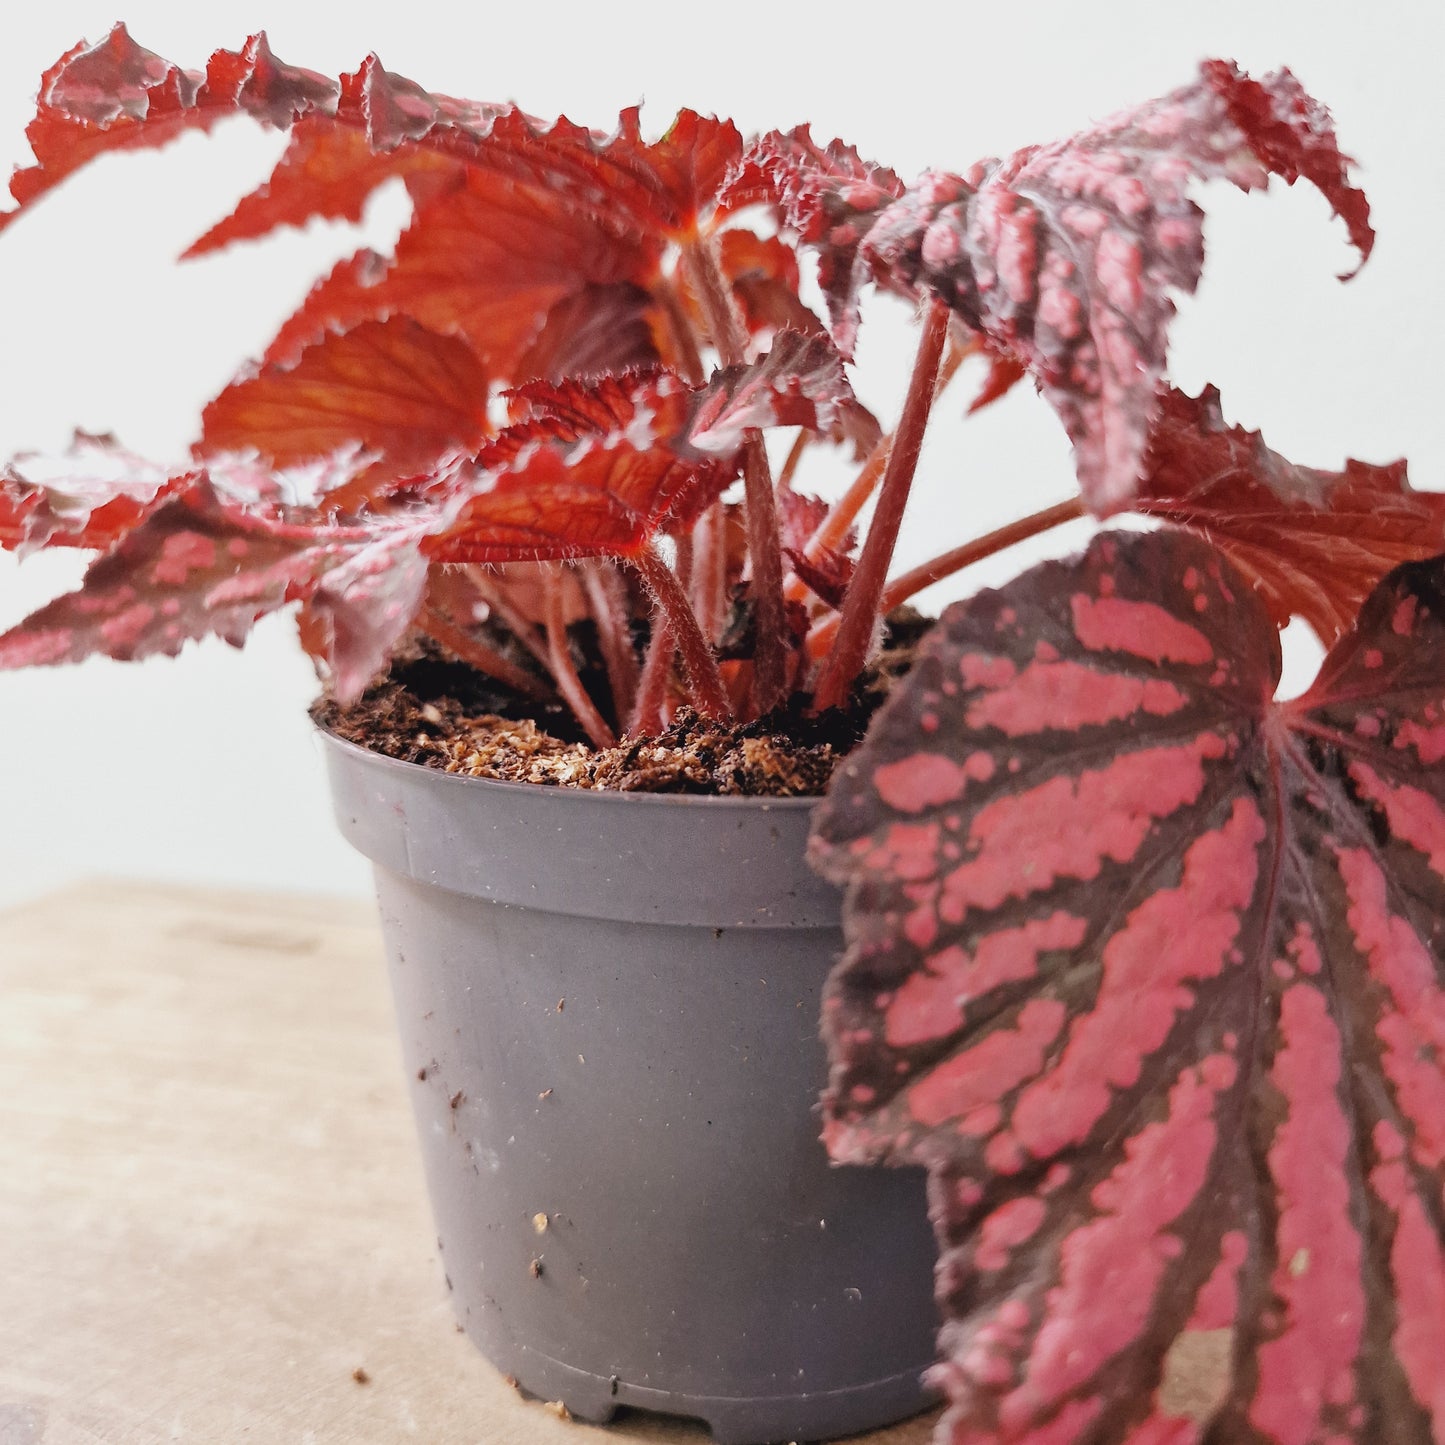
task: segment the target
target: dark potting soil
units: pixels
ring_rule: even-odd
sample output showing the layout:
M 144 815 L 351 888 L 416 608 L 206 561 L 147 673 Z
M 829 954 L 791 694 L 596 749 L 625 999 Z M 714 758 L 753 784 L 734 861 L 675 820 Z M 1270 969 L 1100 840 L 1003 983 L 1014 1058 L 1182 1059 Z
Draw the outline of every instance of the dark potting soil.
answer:
M 893 681 L 905 672 L 932 620 L 904 607 L 888 617 L 881 652 L 854 690 L 847 707 L 812 717 L 802 696 L 761 719 L 743 724 L 720 724 L 683 707 L 659 737 L 625 738 L 615 747 L 599 751 L 586 742 L 570 712 L 561 703 L 539 704 L 422 641 L 394 663 L 389 675 L 348 708 L 323 700 L 312 710 L 316 721 L 339 737 L 394 758 L 454 773 L 572 788 L 735 796 L 818 796 L 826 789 L 836 763 L 856 745 Z M 584 680 L 603 675 L 585 625 L 573 633 Z

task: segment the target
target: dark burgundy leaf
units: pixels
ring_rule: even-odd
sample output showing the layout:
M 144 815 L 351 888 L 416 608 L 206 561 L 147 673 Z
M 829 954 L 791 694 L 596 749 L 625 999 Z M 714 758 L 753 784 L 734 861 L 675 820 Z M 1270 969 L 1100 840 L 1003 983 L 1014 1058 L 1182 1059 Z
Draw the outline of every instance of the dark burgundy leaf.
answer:
M 430 332 L 405 316 L 362 324 L 348 333 L 331 335 L 307 350 L 289 367 L 270 365 L 228 387 L 204 409 L 200 456 L 251 451 L 278 468 L 350 451 L 357 454 L 356 475 L 329 500 L 335 507 L 352 512 L 385 493 L 388 484 L 473 454 L 491 432 L 487 411 L 487 377 L 466 342 Z
M 302 644 L 315 663 L 328 691 L 344 703 L 359 698 L 369 683 L 382 671 L 422 606 L 430 569 L 419 549 L 417 533 L 400 526 L 350 550 L 341 560 L 320 570 L 316 586 L 303 597 L 297 616 Z
M 1198 81 L 1066 140 L 979 163 L 964 176 L 929 173 L 872 223 L 857 255 L 883 284 L 911 292 L 924 288 L 942 297 L 967 324 L 1030 369 L 1076 445 L 1079 480 L 1088 505 L 1102 515 L 1131 505 L 1166 363 L 1167 330 L 1174 312 L 1171 290 L 1193 291 L 1203 264 L 1202 211 L 1188 196 L 1193 181 L 1222 177 L 1244 190 L 1265 187 L 1272 176 L 1313 181 L 1345 222 L 1363 259 L 1373 244 L 1364 195 L 1352 187 L 1327 114 L 1285 70 L 1255 82 L 1227 63 L 1210 61 Z
M 317 624 L 308 640 L 325 649 L 316 658 L 342 700 L 354 699 L 389 653 L 414 616 L 427 576 L 417 526 L 392 523 L 367 529 L 334 527 L 305 512 L 262 515 L 227 501 L 203 475 L 152 512 L 88 569 L 81 588 L 40 608 L 0 638 L 0 668 L 73 662 L 96 653 L 127 661 L 155 654 L 175 655 L 188 640 L 215 634 L 238 646 L 259 618 L 294 600 L 306 601 Z
M 71 447 L 60 457 L 19 456 L 0 470 L 0 548 L 24 554 L 44 546 L 66 546 L 104 551 L 162 501 L 195 480 L 191 475 L 177 476 L 121 448 L 113 437 L 77 433 Z
M 1340 472 L 1297 466 L 1268 448 L 1258 434 L 1224 422 L 1216 389 L 1209 387 L 1196 399 L 1169 388 L 1163 393 L 1136 509 L 1184 525 L 1208 537 L 1249 579 L 1280 626 L 1296 615 L 1304 618 L 1327 644 L 1346 631 L 1367 595 L 1392 566 L 1445 552 L 1445 495 L 1411 489 L 1403 460 L 1380 466 L 1349 460 Z
M 425 543 L 432 560 L 452 562 L 502 562 L 635 554 L 665 525 L 689 523 L 715 500 L 737 473 L 733 458 L 703 455 L 686 440 L 695 405 L 695 394 L 671 373 L 642 373 L 590 382 L 530 383 L 513 394 L 532 416 L 505 430 L 445 484 L 450 493 L 466 499 L 452 523 Z
M 761 202 L 773 205 L 801 239 L 819 250 L 819 279 L 826 296 L 834 338 L 845 357 L 851 358 L 857 337 L 859 272 L 856 263 L 859 245 L 878 213 L 905 193 L 903 183 L 890 169 L 862 160 L 855 149 L 835 139 L 826 146 L 818 146 L 806 125 L 787 133 L 773 132 L 752 143 L 724 192 L 725 203 L 736 207 Z
M 928 1163 L 941 1255 L 943 1382 L 952 1404 L 940 1437 L 957 1445 L 1441 1444 L 1445 1419 L 1445 559 L 1403 565 L 1382 582 L 1306 697 L 1277 705 L 1278 630 L 1244 578 L 1203 540 L 1172 530 L 1100 537 L 1081 559 L 1051 563 L 947 611 L 919 661 L 840 773 L 816 824 L 815 859 L 846 885 L 847 954 L 826 991 L 825 1025 L 833 1060 L 826 1133 L 836 1158 Z

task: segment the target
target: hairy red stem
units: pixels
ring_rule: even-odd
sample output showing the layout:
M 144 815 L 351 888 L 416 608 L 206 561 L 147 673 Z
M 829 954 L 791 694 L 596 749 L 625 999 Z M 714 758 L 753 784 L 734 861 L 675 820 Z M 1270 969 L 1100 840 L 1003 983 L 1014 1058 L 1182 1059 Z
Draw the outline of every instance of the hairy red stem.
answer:
M 477 640 L 432 607 L 424 607 L 419 618 L 420 627 L 431 637 L 461 660 L 530 697 L 545 698 L 550 694 L 540 681 L 498 652 Z
M 721 636 L 726 614 L 727 541 L 727 518 L 724 506 L 719 502 L 710 507 L 697 524 L 694 535 L 694 572 L 692 586 L 695 612 L 704 635 L 710 644 L 716 643 Z
M 658 605 L 680 653 L 694 704 L 703 715 L 730 721 L 733 713 L 714 655 L 701 630 L 676 575 L 655 551 L 648 549 L 628 559 L 636 569 Z
M 1081 499 L 1071 499 L 1017 520 L 925 562 L 889 582 L 883 591 L 880 610 L 884 615 L 930 585 L 993 555 L 1052 528 L 1085 515 Z M 817 627 L 808 637 L 808 651 L 814 658 L 826 656 L 839 630 L 839 617 L 834 615 Z
M 786 621 L 782 587 L 782 552 L 776 501 L 770 467 L 761 432 L 749 430 L 743 453 L 748 548 L 752 578 L 752 593 L 756 614 L 756 638 L 753 700 L 756 711 L 762 715 L 783 701 L 787 688 Z M 747 334 L 710 241 L 704 237 L 683 250 L 683 263 L 687 277 L 698 296 L 713 341 L 725 365 L 741 364 L 746 358 Z
M 940 555 L 902 574 L 887 585 L 882 598 L 884 612 L 899 605 L 927 587 L 987 557 L 1062 524 L 1085 516 L 1085 510 L 1081 499 L 1075 498 L 1041 510 Z
M 626 734 L 630 737 L 655 736 L 663 730 L 662 710 L 673 659 L 676 654 L 675 640 L 665 618 L 659 614 L 648 648 L 639 683 L 634 708 L 626 726 Z
M 582 582 L 598 633 L 599 646 L 607 673 L 613 701 L 613 713 L 620 726 L 625 724 L 635 704 L 639 679 L 639 666 L 630 631 L 628 600 L 621 576 L 609 561 L 595 560 L 581 569 Z
M 823 667 L 814 695 L 814 708 L 819 711 L 840 705 L 866 660 L 879 612 L 883 591 L 932 406 L 949 316 L 947 305 L 937 299 L 929 303 L 909 388 L 883 477 L 873 518 L 844 605 L 834 646 Z
M 544 573 L 545 618 L 551 668 L 560 692 L 595 747 L 602 749 L 616 746 L 616 736 L 598 710 L 582 682 L 574 661 L 566 628 L 563 604 L 562 577 L 560 567 L 552 564 Z
M 803 553 L 810 560 L 816 561 L 826 552 L 840 547 L 861 511 L 873 494 L 884 471 L 894 443 L 894 432 L 884 435 L 869 454 L 858 474 L 809 539 Z M 951 343 L 940 367 L 933 395 L 935 403 L 955 377 L 964 359 L 978 349 L 976 345 L 961 346 Z M 807 584 L 793 574 L 785 584 L 785 597 L 791 601 L 804 601 L 809 594 Z

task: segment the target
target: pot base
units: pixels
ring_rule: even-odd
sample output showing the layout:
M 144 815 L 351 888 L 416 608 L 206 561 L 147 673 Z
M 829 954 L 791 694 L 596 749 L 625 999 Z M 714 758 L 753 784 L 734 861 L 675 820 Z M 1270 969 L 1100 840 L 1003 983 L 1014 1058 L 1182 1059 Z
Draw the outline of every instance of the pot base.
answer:
M 701 1421 L 718 1445 L 769 1445 L 773 1442 L 827 1440 L 881 1428 L 923 1412 L 938 1403 L 940 1395 L 922 1385 L 920 1371 L 913 1370 L 856 1386 L 825 1392 L 746 1398 L 689 1395 L 632 1384 L 618 1377 L 602 1377 L 577 1369 L 523 1346 L 504 1358 L 495 1355 L 488 1340 L 472 1337 L 485 1354 L 528 1396 L 546 1403 L 561 1402 L 573 1418 L 592 1424 L 609 1424 L 620 1408 Z

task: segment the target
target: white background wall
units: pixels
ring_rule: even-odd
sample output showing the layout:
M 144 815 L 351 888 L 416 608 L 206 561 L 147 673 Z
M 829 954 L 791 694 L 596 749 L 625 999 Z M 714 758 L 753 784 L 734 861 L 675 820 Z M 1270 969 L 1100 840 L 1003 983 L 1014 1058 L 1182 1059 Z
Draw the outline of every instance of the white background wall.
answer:
M 282 59 L 333 75 L 376 49 L 387 66 L 443 93 L 518 101 L 533 113 L 607 127 L 619 108 L 641 99 L 656 131 L 680 105 L 732 115 L 745 131 L 809 120 L 908 176 L 1055 136 L 1189 79 L 1199 58 L 1222 54 L 1257 72 L 1286 63 L 1333 109 L 1344 146 L 1359 158 L 1381 239 L 1370 265 L 1344 288 L 1332 279 L 1353 262 L 1320 197 L 1302 187 L 1248 198 L 1210 187 L 1209 263 L 1199 297 L 1181 303 L 1172 374 L 1181 385 L 1219 384 L 1230 419 L 1261 427 L 1273 445 L 1299 461 L 1336 467 L 1347 453 L 1377 461 L 1408 455 L 1417 485 L 1445 484 L 1439 328 L 1445 315 L 1445 123 L 1438 97 L 1445 14 L 1436 2 L 1119 0 L 995 5 L 895 2 L 856 10 L 843 5 L 522 3 L 414 4 L 131 0 L 125 15 L 138 41 L 191 68 L 263 23 Z M 0 904 L 94 873 L 344 893 L 365 891 L 365 870 L 331 832 L 318 756 L 303 713 L 315 685 L 286 619 L 271 619 L 242 656 L 219 643 L 191 647 L 181 659 L 0 674 Z M 317 274 L 358 244 L 356 233 L 329 226 L 177 269 L 171 259 L 265 173 L 284 142 L 237 123 L 158 152 L 111 159 L 66 186 L 0 237 L 0 453 L 63 446 L 73 426 L 117 432 L 131 447 L 166 459 L 182 457 L 201 406 L 267 338 Z M 964 428 L 947 407 L 927 452 L 899 567 L 1069 493 L 1072 475 L 1062 434 L 1044 404 L 1023 388 Z M 119 1 L 53 0 L 12 8 L 0 25 L 0 169 L 28 159 L 22 132 L 41 70 L 78 39 L 103 36 Z M 883 415 L 899 396 L 909 350 L 902 308 L 884 303 L 860 358 L 859 391 Z M 8 625 L 72 581 L 77 558 L 0 559 L 0 625 Z M 374 207 L 365 228 L 371 244 L 393 237 L 406 212 L 391 198 Z M 951 591 L 1003 579 L 1013 563 L 978 568 Z M 1309 646 L 1297 651 L 1287 683 L 1297 689 L 1312 664 Z

